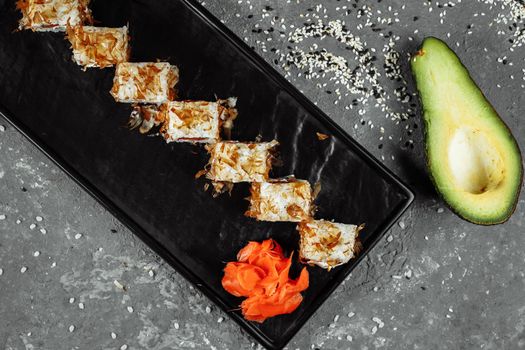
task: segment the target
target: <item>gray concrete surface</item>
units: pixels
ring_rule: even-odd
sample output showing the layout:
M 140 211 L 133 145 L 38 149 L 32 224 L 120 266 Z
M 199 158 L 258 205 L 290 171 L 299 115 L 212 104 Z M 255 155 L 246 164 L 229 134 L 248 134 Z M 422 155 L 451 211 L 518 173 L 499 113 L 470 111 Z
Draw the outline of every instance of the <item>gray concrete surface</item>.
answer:
M 407 64 L 407 56 L 427 34 L 442 37 L 454 47 L 486 94 L 517 137 L 521 148 L 525 150 L 525 59 L 524 38 L 515 32 L 525 26 L 524 17 L 517 17 L 523 8 L 519 1 L 450 1 L 445 7 L 434 1 L 358 1 L 326 1 L 321 8 L 315 8 L 316 1 L 207 0 L 205 6 L 270 62 L 277 60 L 277 68 L 352 135 L 417 191 L 417 201 L 401 220 L 305 326 L 289 345 L 288 349 L 380 349 L 525 349 L 525 198 L 522 194 L 515 213 L 508 223 L 494 227 L 480 227 L 463 221 L 450 212 L 436 195 L 425 174 L 422 138 L 419 115 L 411 116 L 410 105 L 395 98 L 394 89 L 404 87 L 409 95 L 415 92 Z M 0 313 L 0 349 L 245 349 L 258 347 L 253 340 L 152 252 L 18 133 L 0 119 L 6 130 L 0 132 Z M 378 103 L 372 98 L 366 104 L 359 93 L 336 84 L 332 73 L 317 77 L 297 76 L 304 68 L 282 66 L 289 50 L 316 51 L 315 45 L 341 57 L 352 68 L 357 65 L 356 56 L 334 37 L 308 39 L 294 43 L 288 43 L 289 35 L 309 20 L 345 21 L 350 33 L 360 38 L 362 46 L 377 53 L 378 84 L 385 88 L 385 101 Z M 400 56 L 393 73 L 388 73 L 383 65 L 387 48 L 391 61 Z M 115 285 L 115 279 L 127 288 L 126 294 Z M 398 74 L 400 81 L 388 79 L 388 74 Z M 348 107 L 354 98 L 359 98 L 358 106 Z M 391 17 L 392 26 L 380 22 Z

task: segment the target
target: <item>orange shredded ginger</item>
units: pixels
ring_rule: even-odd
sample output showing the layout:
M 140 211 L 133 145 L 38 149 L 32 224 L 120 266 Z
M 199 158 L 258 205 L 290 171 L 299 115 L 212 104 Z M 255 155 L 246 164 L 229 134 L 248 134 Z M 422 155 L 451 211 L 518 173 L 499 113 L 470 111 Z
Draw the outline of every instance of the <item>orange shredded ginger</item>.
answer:
M 289 279 L 289 272 L 293 257 L 285 258 L 281 247 L 271 238 L 260 243 L 251 241 L 239 251 L 236 262 L 228 262 L 224 270 L 224 276 L 222 280 L 222 285 L 224 289 L 234 296 L 247 298 L 241 304 L 242 313 L 245 319 L 262 323 L 267 318 L 282 314 L 288 314 L 292 312 L 299 306 L 303 299 L 300 293 L 309 287 L 309 277 L 307 269 L 303 268 L 298 278 L 294 280 Z

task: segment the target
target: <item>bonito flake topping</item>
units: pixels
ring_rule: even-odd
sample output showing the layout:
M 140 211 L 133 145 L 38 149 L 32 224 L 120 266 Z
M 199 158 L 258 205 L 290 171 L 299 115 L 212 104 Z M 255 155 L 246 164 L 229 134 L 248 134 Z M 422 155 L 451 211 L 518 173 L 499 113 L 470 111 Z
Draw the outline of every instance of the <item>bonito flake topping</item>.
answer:
M 135 105 L 130 115 L 128 123 L 128 127 L 131 129 L 139 128 L 139 132 L 144 134 L 148 132 L 155 126 L 159 126 L 164 122 L 163 117 L 160 112 L 158 105 Z
M 88 7 L 90 0 L 17 0 L 17 7 L 22 13 L 22 17 L 19 22 L 19 29 L 30 29 L 34 31 L 65 31 L 67 26 L 76 26 L 92 22 L 91 13 Z
M 328 269 L 347 263 L 351 259 L 360 251 L 360 244 L 358 240 L 358 235 L 363 226 L 336 223 L 324 220 L 315 220 L 311 219 L 298 224 L 297 229 L 300 235 L 300 246 L 299 255 L 301 260 L 305 263 L 312 265 L 316 265 L 323 268 Z
M 245 215 L 261 221 L 284 221 L 297 222 L 307 220 L 311 215 L 313 211 L 313 200 L 312 189 L 308 181 L 291 178 L 286 178 L 260 183 L 252 183 L 251 188 L 250 206 Z
M 67 27 L 67 37 L 72 46 L 73 52 L 73 60 L 78 64 L 85 67 L 101 67 L 99 68 L 109 67 L 127 61 L 129 57 L 128 39 L 128 29 L 126 26 L 119 28 L 113 28 L 86 26 Z
M 272 165 L 272 151 L 279 143 L 275 140 L 268 142 L 250 142 L 246 143 L 233 141 L 228 141 L 218 142 L 207 147 L 210 154 L 209 169 L 205 177 L 213 181 L 238 183 L 241 182 L 263 182 L 267 181 Z
M 231 98 L 224 100 L 218 100 L 217 102 L 199 101 L 174 101 L 168 102 L 160 106 L 160 119 L 164 121 L 160 131 L 167 142 L 180 142 L 209 143 L 221 140 L 221 130 L 230 130 L 237 115 L 236 104 L 236 98 Z
M 117 64 L 111 93 L 117 102 L 128 103 L 146 103 L 159 104 L 175 99 L 175 94 L 174 86 L 177 84 L 179 77 L 179 71 L 177 67 L 165 62 L 151 62 L 133 63 L 127 62 Z

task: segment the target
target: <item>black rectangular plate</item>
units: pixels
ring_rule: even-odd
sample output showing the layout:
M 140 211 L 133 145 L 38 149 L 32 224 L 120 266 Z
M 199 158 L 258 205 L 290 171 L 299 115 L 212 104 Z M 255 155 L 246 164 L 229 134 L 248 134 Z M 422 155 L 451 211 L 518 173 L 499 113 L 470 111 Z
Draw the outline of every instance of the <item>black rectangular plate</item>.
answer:
M 195 180 L 194 176 L 208 161 L 203 147 L 186 144 L 167 144 L 159 137 L 147 137 L 124 128 L 131 106 L 115 103 L 110 93 L 114 69 L 82 71 L 72 60 L 69 45 L 62 33 L 34 33 L 30 31 L 15 32 L 20 14 L 14 9 L 14 0 L 0 0 L 0 110 L 8 120 L 147 244 L 265 346 L 274 349 L 282 348 L 382 236 L 413 200 L 413 195 L 407 187 L 208 12 L 195 2 L 187 0 L 93 0 L 91 7 L 100 26 L 121 26 L 129 23 L 132 42 L 132 61 L 154 61 L 162 58 L 179 66 L 182 77 L 178 86 L 180 98 L 213 100 L 216 95 L 222 98 L 237 95 L 239 114 L 231 138 L 239 140 L 253 140 L 260 134 L 263 140 L 279 139 L 283 166 L 274 169 L 272 177 L 293 174 L 312 183 L 321 182 L 322 190 L 316 201 L 318 217 L 346 223 L 366 223 L 366 228 L 361 235 L 364 251 L 359 258 L 330 272 L 317 268 L 309 268 L 311 282 L 300 307 L 292 314 L 272 318 L 261 324 L 245 321 L 236 309 L 241 301 L 223 290 L 220 282 L 225 261 L 234 260 L 237 251 L 250 240 L 275 239 L 289 252 L 297 249 L 298 237 L 293 223 L 260 223 L 242 215 L 247 208 L 248 185 L 238 185 L 231 194 L 214 199 L 204 189 L 204 180 Z M 319 141 L 315 132 L 331 135 L 328 140 Z

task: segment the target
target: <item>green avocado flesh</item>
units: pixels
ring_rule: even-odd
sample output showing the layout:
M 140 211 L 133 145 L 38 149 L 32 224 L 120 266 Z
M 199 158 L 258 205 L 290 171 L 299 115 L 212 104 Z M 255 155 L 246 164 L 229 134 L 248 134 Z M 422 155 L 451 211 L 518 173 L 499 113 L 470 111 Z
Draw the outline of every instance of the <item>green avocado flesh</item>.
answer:
M 411 65 L 423 107 L 427 160 L 430 173 L 436 188 L 453 211 L 466 220 L 479 224 L 490 225 L 504 222 L 511 216 L 517 203 L 523 177 L 523 169 L 520 151 L 516 141 L 508 128 L 480 90 L 454 52 L 441 40 L 431 37 L 425 39 L 421 48 L 411 59 Z

